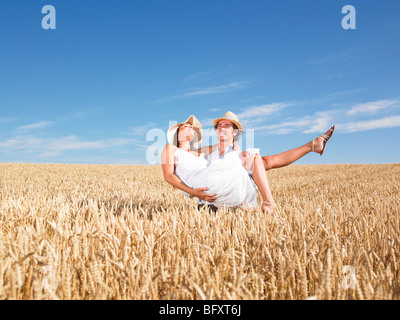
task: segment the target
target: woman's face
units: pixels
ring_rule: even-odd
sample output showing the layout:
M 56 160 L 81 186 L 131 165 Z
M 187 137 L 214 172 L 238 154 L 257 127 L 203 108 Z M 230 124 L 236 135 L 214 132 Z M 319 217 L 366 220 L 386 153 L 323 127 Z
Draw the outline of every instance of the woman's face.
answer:
M 195 133 L 195 132 L 192 125 L 188 123 L 185 123 L 180 126 L 178 130 L 178 141 L 182 142 L 185 141 L 189 141 L 189 142 L 193 140 Z

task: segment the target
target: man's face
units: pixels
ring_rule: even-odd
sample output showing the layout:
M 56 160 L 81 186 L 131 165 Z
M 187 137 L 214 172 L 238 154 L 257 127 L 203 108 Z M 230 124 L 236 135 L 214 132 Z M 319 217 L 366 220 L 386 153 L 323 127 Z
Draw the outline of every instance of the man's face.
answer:
M 233 123 L 227 120 L 220 120 L 217 125 L 216 130 L 217 137 L 219 141 L 228 141 L 233 142 L 233 139 L 237 132 L 234 128 L 234 127 Z

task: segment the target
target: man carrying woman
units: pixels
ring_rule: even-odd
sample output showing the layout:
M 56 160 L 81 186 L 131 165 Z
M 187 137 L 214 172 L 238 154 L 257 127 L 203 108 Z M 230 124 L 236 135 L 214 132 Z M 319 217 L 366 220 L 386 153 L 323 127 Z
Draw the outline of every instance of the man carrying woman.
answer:
M 272 213 L 275 205 L 269 186 L 266 173 L 270 169 L 283 167 L 292 163 L 311 151 L 323 154 L 327 142 L 333 133 L 335 126 L 331 127 L 327 132 L 301 147 L 275 155 L 271 155 L 262 157 L 259 153 L 259 149 L 249 149 L 241 153 L 236 141 L 244 130 L 237 116 L 228 110 L 222 117 L 213 120 L 218 140 L 218 145 L 199 148 L 202 138 L 202 128 L 195 116 L 190 116 L 186 121 L 173 126 L 169 129 L 167 134 L 169 142 L 162 153 L 162 167 L 165 181 L 182 190 L 186 195 L 199 197 L 199 206 L 207 205 L 215 210 L 219 207 L 243 207 L 247 205 L 253 208 L 257 207 L 257 196 L 259 191 L 263 200 L 261 210 Z

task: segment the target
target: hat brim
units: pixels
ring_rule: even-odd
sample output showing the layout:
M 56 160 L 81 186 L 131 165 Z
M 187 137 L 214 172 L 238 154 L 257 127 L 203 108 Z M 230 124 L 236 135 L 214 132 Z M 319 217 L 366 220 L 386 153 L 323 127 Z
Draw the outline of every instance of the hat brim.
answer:
M 194 138 L 192 142 L 193 147 L 197 149 L 201 145 L 202 139 L 202 127 L 200 123 L 197 118 L 193 115 L 191 115 L 186 121 L 176 124 L 170 127 L 167 132 L 167 137 L 168 143 L 178 146 L 177 143 L 176 133 L 180 126 L 187 123 L 192 125 L 193 128 L 196 133 Z
M 236 125 L 236 126 L 240 131 L 240 132 L 244 133 L 242 132 L 244 131 L 242 126 L 239 121 L 237 121 L 234 119 L 229 118 L 225 117 L 220 117 L 222 118 L 215 119 L 213 120 L 214 128 L 216 128 L 219 121 L 224 120 L 229 121 Z

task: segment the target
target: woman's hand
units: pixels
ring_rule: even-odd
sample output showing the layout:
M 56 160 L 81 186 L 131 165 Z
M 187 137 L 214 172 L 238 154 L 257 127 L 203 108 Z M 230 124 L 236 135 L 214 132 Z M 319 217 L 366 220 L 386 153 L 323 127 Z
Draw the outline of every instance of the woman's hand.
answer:
M 210 188 L 196 188 L 198 189 L 193 189 L 193 192 L 191 192 L 191 195 L 198 197 L 198 198 L 207 202 L 213 202 L 217 199 L 216 194 L 210 194 L 203 191 L 206 191 Z
M 274 211 L 274 205 L 270 204 L 263 203 L 261 207 L 261 209 L 263 212 L 272 214 Z

